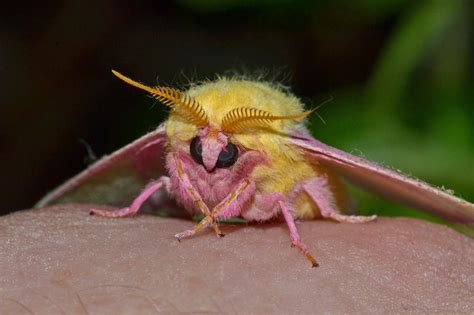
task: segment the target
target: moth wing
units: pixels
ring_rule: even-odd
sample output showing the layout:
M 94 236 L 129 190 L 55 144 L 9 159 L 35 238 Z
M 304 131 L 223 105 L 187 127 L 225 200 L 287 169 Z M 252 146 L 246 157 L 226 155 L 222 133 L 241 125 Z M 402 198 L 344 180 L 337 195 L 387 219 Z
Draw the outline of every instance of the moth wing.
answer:
M 324 165 L 334 170 L 340 175 L 355 183 L 392 200 L 406 204 L 450 220 L 467 223 L 474 224 L 474 204 L 468 202 L 452 195 L 441 189 L 432 186 L 420 180 L 412 178 L 398 172 L 362 158 L 345 152 L 329 146 L 317 140 L 306 134 L 297 132 L 290 137 L 290 142 L 308 153 Z
M 121 206 L 128 204 L 139 192 L 149 180 L 166 174 L 164 157 L 166 140 L 164 123 L 154 131 L 149 133 L 111 154 L 102 158 L 77 175 L 68 180 L 48 194 L 37 203 L 34 207 L 41 207 L 52 204 L 82 202 L 114 205 Z

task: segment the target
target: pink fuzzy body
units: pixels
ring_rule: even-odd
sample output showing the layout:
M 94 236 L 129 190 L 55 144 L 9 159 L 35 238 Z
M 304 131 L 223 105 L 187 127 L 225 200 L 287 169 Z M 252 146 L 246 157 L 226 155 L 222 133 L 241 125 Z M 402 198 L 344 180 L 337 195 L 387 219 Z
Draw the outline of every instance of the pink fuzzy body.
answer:
M 189 184 L 193 186 L 197 191 L 206 205 L 211 209 L 215 206 L 229 194 L 234 190 L 239 181 L 229 169 L 217 169 L 210 173 L 205 170 L 204 166 L 200 165 L 193 161 L 189 155 L 177 153 L 177 156 L 182 165 L 186 177 L 189 179 Z M 174 153 L 168 153 L 166 164 L 171 181 L 170 194 L 177 202 L 181 204 L 192 214 L 200 212 L 199 208 L 195 201 L 186 191 L 187 183 L 182 183 L 177 168 L 174 158 Z
M 183 175 L 187 180 L 183 181 L 179 176 L 174 158 L 174 153 L 168 153 L 166 163 L 171 182 L 169 193 L 176 201 L 184 206 L 189 213 L 194 214 L 202 212 L 192 196 L 188 193 L 189 185 L 194 188 L 207 206 L 212 209 L 233 192 L 244 179 L 248 178 L 250 173 L 256 165 L 262 162 L 262 156 L 255 152 L 249 152 L 241 155 L 235 165 L 230 168 L 218 168 L 209 173 L 204 166 L 197 163 L 187 153 L 178 153 L 177 156 L 182 165 L 185 174 Z M 219 216 L 227 218 L 242 215 L 244 218 L 249 209 L 260 206 L 262 211 L 255 211 L 255 213 L 264 212 L 268 212 L 268 207 L 265 198 L 261 198 L 262 194 L 256 192 L 255 184 L 251 183 L 248 188 L 231 203 L 232 209 L 226 211 Z M 270 218 L 264 218 L 260 217 L 254 218 L 251 216 L 246 219 L 263 221 Z M 254 201 L 264 201 L 263 206 Z

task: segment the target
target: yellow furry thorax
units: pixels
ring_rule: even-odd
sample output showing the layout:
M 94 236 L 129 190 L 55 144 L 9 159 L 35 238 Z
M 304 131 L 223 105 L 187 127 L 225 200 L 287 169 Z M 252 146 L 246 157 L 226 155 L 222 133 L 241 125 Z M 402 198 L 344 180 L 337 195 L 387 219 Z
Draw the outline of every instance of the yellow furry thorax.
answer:
M 244 107 L 257 108 L 278 116 L 300 114 L 304 112 L 304 107 L 298 98 L 272 83 L 230 78 L 219 78 L 218 80 L 206 82 L 192 87 L 184 93 L 200 103 L 208 115 L 211 128 L 220 129 L 222 120 L 227 113 L 235 108 Z M 303 120 L 279 120 L 270 122 L 268 128 L 251 129 L 229 135 L 231 140 L 253 150 L 270 149 L 268 148 L 280 146 L 278 134 L 283 134 L 294 128 L 303 126 Z M 192 124 L 171 112 L 167 124 L 167 134 L 170 139 L 175 138 L 186 141 L 196 135 L 198 126 Z

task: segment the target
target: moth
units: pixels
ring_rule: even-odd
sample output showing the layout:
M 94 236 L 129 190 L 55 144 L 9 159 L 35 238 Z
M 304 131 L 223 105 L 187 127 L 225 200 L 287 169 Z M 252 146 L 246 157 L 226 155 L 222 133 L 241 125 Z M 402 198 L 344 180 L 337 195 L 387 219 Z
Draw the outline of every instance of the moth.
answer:
M 211 227 L 219 237 L 223 236 L 219 226 L 221 220 L 236 217 L 259 222 L 277 219 L 284 220 L 288 227 L 291 241 L 306 257 L 314 268 L 319 265 L 301 239 L 294 220 L 327 219 L 339 222 L 364 223 L 375 220 L 376 216 L 360 216 L 343 214 L 347 207 L 344 188 L 340 181 L 341 176 L 381 195 L 452 220 L 468 223 L 474 223 L 474 205 L 417 179 L 410 178 L 398 172 L 329 146 L 313 138 L 305 127 L 305 119 L 310 113 L 295 96 L 270 83 L 234 78 L 222 78 L 194 86 L 186 91 L 160 86 L 150 87 L 133 80 L 115 71 L 111 71 L 119 78 L 129 84 L 145 91 L 171 109 L 168 119 L 156 129 L 112 154 L 101 159 L 45 196 L 36 206 L 40 207 L 54 203 L 75 202 L 89 202 L 122 206 L 118 211 L 106 211 L 102 209 L 90 209 L 91 214 L 107 217 L 122 217 L 135 215 L 150 197 L 158 205 L 168 197 L 174 200 L 191 214 L 203 214 L 203 219 L 193 227 L 174 235 L 179 241 Z

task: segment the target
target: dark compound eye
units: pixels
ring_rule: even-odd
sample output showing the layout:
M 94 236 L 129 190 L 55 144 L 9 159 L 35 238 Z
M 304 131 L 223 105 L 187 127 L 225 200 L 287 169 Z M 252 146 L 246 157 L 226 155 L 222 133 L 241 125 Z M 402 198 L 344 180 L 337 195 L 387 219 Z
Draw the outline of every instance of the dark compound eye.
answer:
M 202 152 L 202 147 L 200 137 L 196 136 L 196 137 L 192 139 L 190 146 L 190 151 L 191 155 L 196 162 L 202 165 L 203 165 Z
M 221 168 L 226 168 L 231 166 L 236 162 L 238 155 L 238 151 L 237 147 L 233 144 L 232 143 L 228 143 L 226 147 L 220 153 L 217 160 L 216 167 Z

